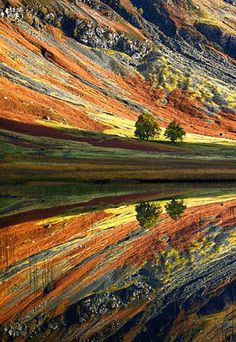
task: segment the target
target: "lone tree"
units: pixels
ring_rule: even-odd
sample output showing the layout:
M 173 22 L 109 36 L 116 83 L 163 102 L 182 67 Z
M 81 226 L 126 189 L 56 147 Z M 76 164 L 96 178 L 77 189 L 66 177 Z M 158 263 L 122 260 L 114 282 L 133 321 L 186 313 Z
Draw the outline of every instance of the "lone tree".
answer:
M 186 134 L 183 128 L 178 124 L 176 120 L 173 120 L 168 126 L 165 131 L 164 136 L 173 143 L 175 143 L 177 140 L 182 141 L 183 141 L 183 138 Z
M 136 130 L 135 131 L 135 136 L 140 138 L 142 140 L 148 140 L 149 138 L 153 138 L 159 136 L 161 130 L 157 122 L 152 115 L 148 113 L 144 113 L 138 117 L 138 119 L 135 125 Z
M 184 212 L 187 207 L 186 206 L 183 200 L 179 200 L 173 199 L 167 204 L 166 204 L 165 208 L 167 213 L 173 220 L 177 221 L 181 216 Z

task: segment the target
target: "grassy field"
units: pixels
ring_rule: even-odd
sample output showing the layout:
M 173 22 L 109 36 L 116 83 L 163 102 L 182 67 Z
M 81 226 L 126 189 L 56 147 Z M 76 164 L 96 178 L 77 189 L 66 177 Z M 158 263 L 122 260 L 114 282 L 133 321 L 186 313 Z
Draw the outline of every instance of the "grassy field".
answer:
M 211 139 L 196 141 L 196 139 L 176 144 L 172 144 L 161 140 L 159 141 L 142 142 L 133 138 L 125 138 L 107 134 L 82 131 L 70 128 L 56 129 L 52 127 L 44 127 L 37 125 L 26 125 L 19 123 L 14 123 L 14 130 L 0 129 L 0 158 L 1 162 L 0 175 L 0 182 L 23 181 L 47 181 L 51 180 L 58 181 L 83 181 L 136 180 L 172 181 L 213 180 L 236 180 L 236 142 L 222 139 L 215 140 Z
M 160 184 L 154 183 L 128 183 L 98 184 L 86 183 L 74 184 L 52 183 L 34 183 L 21 185 L 7 186 L 0 186 L 0 226 L 7 223 L 9 218 L 14 216 L 21 221 L 21 219 L 26 220 L 29 213 L 29 217 L 39 217 L 72 215 L 76 215 L 83 212 L 122 206 L 126 204 L 133 204 L 150 201 L 165 208 L 165 206 L 172 198 L 183 199 L 187 207 L 199 206 L 213 203 L 222 202 L 235 199 L 236 191 L 236 187 L 234 183 L 206 183 L 202 184 L 192 183 L 173 184 L 165 183 Z

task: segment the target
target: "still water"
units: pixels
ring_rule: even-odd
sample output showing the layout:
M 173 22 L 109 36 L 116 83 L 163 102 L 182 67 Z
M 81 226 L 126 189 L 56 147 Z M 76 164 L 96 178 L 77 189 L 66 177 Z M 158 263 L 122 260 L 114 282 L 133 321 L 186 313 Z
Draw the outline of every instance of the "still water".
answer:
M 145 184 L 47 185 L 36 184 L 0 188 L 0 341 L 100 341 L 215 342 L 236 341 L 236 335 L 236 189 L 234 184 L 205 184 L 201 185 Z

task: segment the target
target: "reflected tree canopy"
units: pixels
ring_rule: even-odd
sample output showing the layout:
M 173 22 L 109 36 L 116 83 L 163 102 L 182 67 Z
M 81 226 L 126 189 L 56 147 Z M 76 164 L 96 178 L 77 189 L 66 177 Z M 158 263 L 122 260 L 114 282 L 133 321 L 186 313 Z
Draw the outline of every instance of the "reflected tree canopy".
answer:
M 167 213 L 173 220 L 177 221 L 181 216 L 184 212 L 187 207 L 184 202 L 184 200 L 180 200 L 172 199 L 170 202 L 165 205 L 165 208 Z
M 139 222 L 141 227 L 146 228 L 152 228 L 156 223 L 160 216 L 162 212 L 162 211 L 161 207 L 156 205 L 149 202 L 144 202 L 142 203 L 137 205 L 136 208 L 136 213 L 137 213 L 136 217 Z

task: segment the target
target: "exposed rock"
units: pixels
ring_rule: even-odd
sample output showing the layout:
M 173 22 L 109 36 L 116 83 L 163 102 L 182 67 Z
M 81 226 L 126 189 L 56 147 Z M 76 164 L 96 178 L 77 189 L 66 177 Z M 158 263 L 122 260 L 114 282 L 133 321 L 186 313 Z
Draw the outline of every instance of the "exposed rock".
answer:
M 221 47 L 225 53 L 234 58 L 236 58 L 236 36 L 231 35 L 227 33 L 223 32 L 223 30 L 216 26 L 208 24 L 202 23 L 196 23 L 195 26 L 207 39 L 214 43 L 215 43 Z
M 50 121 L 51 120 L 49 116 L 43 116 L 42 119 L 46 121 Z

